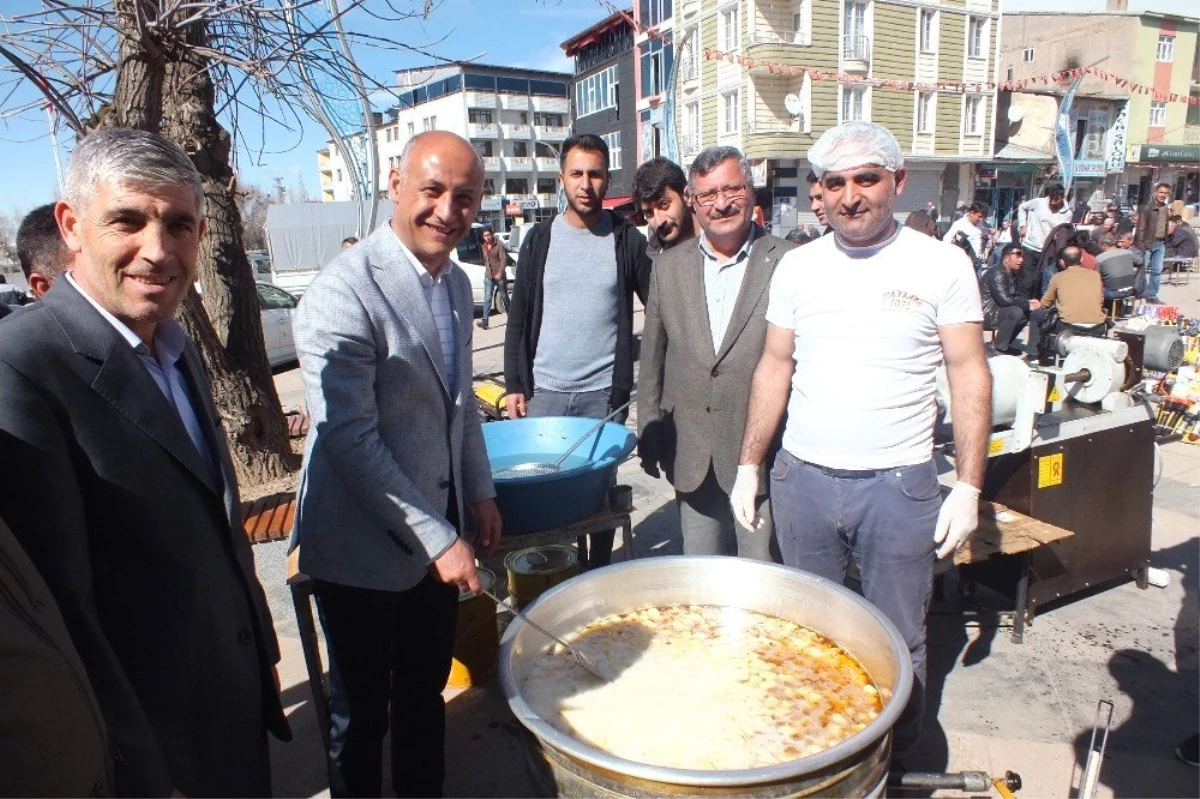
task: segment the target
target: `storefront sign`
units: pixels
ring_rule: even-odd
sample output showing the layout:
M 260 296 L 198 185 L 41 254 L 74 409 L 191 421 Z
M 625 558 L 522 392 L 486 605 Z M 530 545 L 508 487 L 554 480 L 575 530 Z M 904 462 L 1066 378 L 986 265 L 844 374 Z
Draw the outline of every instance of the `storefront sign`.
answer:
M 484 197 L 481 202 L 481 211 L 487 211 L 494 212 L 502 210 L 502 201 L 500 197 Z
M 1112 126 L 1106 134 L 1106 171 L 1110 174 L 1124 172 L 1126 159 L 1126 138 L 1129 103 L 1124 103 L 1121 107 Z
M 527 210 L 536 210 L 539 206 L 538 201 L 536 197 L 526 197 L 521 200 L 519 204 L 522 209 Z
M 1106 173 L 1106 161 L 1102 159 L 1078 159 L 1074 161 L 1074 173 L 1076 177 L 1103 177 Z
M 1143 163 L 1186 163 L 1193 164 L 1200 161 L 1200 145 L 1177 145 L 1143 144 L 1139 149 L 1137 161 Z
M 520 202 L 511 202 L 505 205 L 505 215 L 516 217 L 524 217 L 524 210 Z

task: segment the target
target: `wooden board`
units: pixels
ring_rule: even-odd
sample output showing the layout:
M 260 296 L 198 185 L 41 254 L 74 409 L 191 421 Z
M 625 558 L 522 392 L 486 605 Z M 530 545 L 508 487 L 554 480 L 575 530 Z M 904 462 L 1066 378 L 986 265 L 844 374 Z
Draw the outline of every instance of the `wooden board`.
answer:
M 295 518 L 296 506 L 296 494 L 292 492 L 281 492 L 242 503 L 241 510 L 244 530 L 251 544 L 257 544 L 290 539 Z
M 1034 549 L 1042 545 L 1072 537 L 1074 532 L 1032 518 L 1026 515 L 1016 512 L 1001 504 L 987 501 L 981 501 L 979 511 L 979 527 L 963 548 L 955 554 L 954 565 L 961 565 L 980 562 L 996 554 L 1011 555 Z

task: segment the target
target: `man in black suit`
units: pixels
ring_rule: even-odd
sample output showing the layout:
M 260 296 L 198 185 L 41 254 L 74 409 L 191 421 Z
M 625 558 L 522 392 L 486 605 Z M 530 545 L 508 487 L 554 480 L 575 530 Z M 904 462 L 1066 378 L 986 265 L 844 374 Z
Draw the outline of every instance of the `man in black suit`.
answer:
M 0 458 L 6 469 L 0 485 L 0 513 L 36 565 L 57 601 L 101 707 L 111 742 L 117 794 L 128 796 L 269 796 L 271 789 L 266 732 L 289 737 L 272 669 L 280 654 L 241 521 L 234 471 L 198 352 L 172 317 L 195 278 L 200 241 L 206 231 L 201 177 L 180 148 L 150 133 L 115 128 L 90 134 L 74 150 L 56 219 L 74 262 L 39 303 L 0 323 Z

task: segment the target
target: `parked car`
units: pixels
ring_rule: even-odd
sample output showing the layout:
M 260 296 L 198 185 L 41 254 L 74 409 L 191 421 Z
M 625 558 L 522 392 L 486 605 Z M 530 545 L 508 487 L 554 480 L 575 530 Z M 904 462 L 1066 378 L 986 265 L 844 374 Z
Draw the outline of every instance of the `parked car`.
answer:
M 482 236 L 483 226 L 477 223 L 472 225 L 467 235 L 451 254 L 451 258 L 464 270 L 469 278 L 472 290 L 473 302 L 476 307 L 482 308 L 484 273 L 482 250 Z M 493 312 L 507 313 L 509 296 L 502 296 L 498 291 L 493 301 Z M 511 294 L 515 278 L 514 263 L 511 262 L 515 254 L 510 250 L 510 264 L 506 269 L 509 293 Z
M 280 288 L 264 281 L 256 281 L 256 286 L 261 315 L 264 338 L 269 363 L 272 368 L 283 365 L 296 362 L 297 357 L 292 328 L 292 315 L 298 304 L 297 298 Z

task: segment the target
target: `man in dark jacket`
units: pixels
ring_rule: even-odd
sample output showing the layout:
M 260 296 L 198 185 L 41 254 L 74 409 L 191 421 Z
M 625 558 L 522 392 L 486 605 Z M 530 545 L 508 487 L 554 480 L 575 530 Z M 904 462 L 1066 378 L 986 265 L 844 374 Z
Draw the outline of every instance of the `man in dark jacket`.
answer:
M 982 302 L 985 329 L 994 330 L 993 348 L 1000 353 L 1021 356 L 1022 351 L 1012 346 L 1014 339 L 1028 322 L 1030 312 L 1040 307 L 1039 300 L 1027 300 L 1018 290 L 1017 277 L 1023 266 L 1024 252 L 1020 244 L 1010 243 L 1002 251 L 1000 263 L 985 272 L 982 282 Z
M 1100 239 L 1101 252 L 1097 259 L 1097 270 L 1101 276 L 1105 301 L 1124 299 L 1135 296 L 1138 279 L 1138 271 L 1133 256 L 1129 250 L 1118 246 L 1118 239 L 1109 233 Z
M 1144 253 L 1144 263 L 1148 273 L 1146 301 L 1151 304 L 1162 304 L 1158 297 L 1168 234 L 1168 221 L 1171 213 L 1169 205 L 1171 194 L 1171 186 L 1164 182 L 1156 185 L 1152 199 L 1139 210 L 1135 234 L 1135 242 Z
M 522 245 L 505 337 L 505 374 L 506 402 L 509 419 L 531 416 L 581 416 L 600 418 L 629 401 L 633 386 L 633 295 L 646 302 L 651 265 L 645 237 L 632 226 L 602 207 L 609 180 L 609 149 L 602 139 L 589 133 L 565 140 L 560 155 L 561 176 L 568 207 L 563 214 L 537 224 Z M 581 565 L 603 565 L 610 561 L 613 531 L 593 535 L 590 550 L 585 539 L 579 543 Z
M 1196 258 L 1200 252 L 1200 243 L 1198 243 L 1197 235 L 1190 225 L 1178 215 L 1174 215 L 1169 218 L 1168 225 L 1168 237 L 1166 241 L 1167 256 L 1178 258 Z

